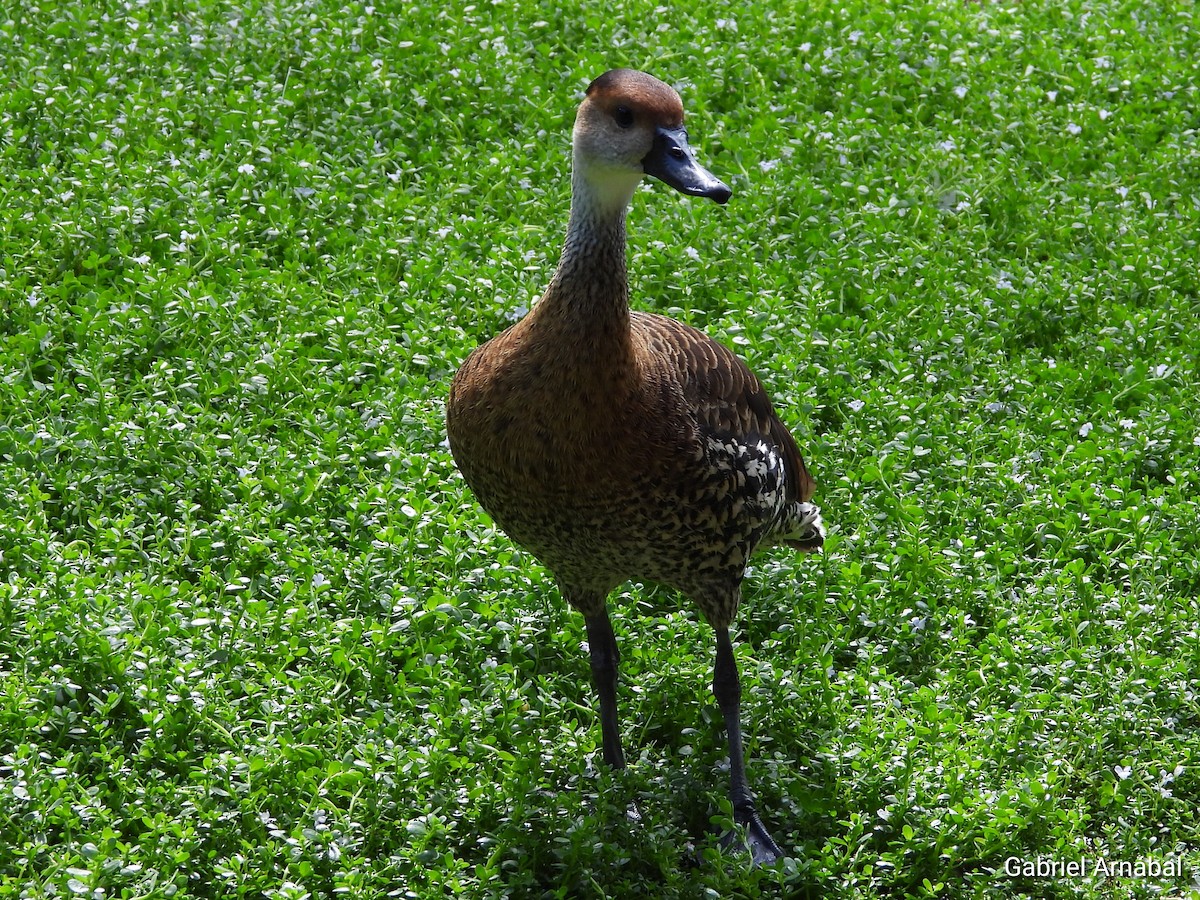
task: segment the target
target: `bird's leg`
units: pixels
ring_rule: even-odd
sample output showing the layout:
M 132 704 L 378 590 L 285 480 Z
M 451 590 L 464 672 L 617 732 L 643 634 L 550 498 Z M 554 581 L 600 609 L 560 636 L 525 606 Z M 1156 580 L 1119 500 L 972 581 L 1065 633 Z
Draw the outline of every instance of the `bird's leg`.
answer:
M 619 653 L 609 617 L 605 607 L 597 614 L 585 617 L 593 681 L 599 700 L 603 753 L 606 763 L 614 769 L 623 769 L 626 765 L 619 732 L 616 699 L 616 688 L 618 673 Z M 631 802 L 626 814 L 630 821 L 637 823 L 641 821 L 641 812 L 636 802 Z
M 716 629 L 717 651 L 714 669 L 713 691 L 724 720 L 728 736 L 731 786 L 730 795 L 736 823 L 746 829 L 745 841 L 749 848 L 753 864 L 771 863 L 784 855 L 764 826 L 756 810 L 746 776 L 740 718 L 740 686 L 738 672 L 727 627 Z M 722 837 L 722 844 L 728 848 L 741 840 L 735 832 Z
M 593 682 L 599 699 L 604 760 L 615 769 L 625 768 L 625 761 L 619 733 L 616 700 L 616 690 L 619 656 L 615 638 L 606 608 L 601 608 L 600 613 L 585 617 Z

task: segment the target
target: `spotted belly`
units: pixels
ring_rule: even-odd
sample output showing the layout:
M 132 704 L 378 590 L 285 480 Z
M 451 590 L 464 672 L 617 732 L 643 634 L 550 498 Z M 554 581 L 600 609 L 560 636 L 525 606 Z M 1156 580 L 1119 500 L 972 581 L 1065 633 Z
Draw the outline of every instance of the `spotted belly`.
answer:
M 594 480 L 575 478 L 559 483 L 552 477 L 513 479 L 504 471 L 470 473 L 467 479 L 484 507 L 515 542 L 535 555 L 566 588 L 604 595 L 626 580 L 654 581 L 676 588 L 694 597 L 721 592 L 739 583 L 750 555 L 788 507 L 783 461 L 768 441 L 756 437 L 748 440 L 714 434 L 703 434 L 687 453 L 668 456 L 675 464 L 648 464 L 637 470 L 622 465 L 619 471 L 598 472 Z

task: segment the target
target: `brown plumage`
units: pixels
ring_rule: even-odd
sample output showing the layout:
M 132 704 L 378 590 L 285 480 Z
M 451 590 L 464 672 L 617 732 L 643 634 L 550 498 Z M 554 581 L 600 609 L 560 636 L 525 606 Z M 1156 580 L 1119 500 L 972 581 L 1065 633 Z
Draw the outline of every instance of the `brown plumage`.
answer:
M 513 540 L 530 551 L 553 573 L 566 599 L 586 618 L 607 762 L 618 767 L 625 763 L 617 728 L 615 683 L 618 655 L 606 609 L 606 596 L 624 580 L 646 580 L 670 585 L 695 600 L 718 634 L 714 689 L 729 731 L 733 805 L 756 862 L 781 855 L 754 810 L 742 763 L 738 679 L 728 632 L 739 603 L 740 585 L 749 556 L 760 544 L 784 543 L 806 552 L 819 549 L 824 538 L 819 513 L 810 500 L 814 486 L 794 439 L 775 412 L 760 382 L 730 350 L 689 326 L 662 316 L 629 310 L 625 255 L 625 214 L 635 188 L 648 173 L 686 194 L 725 202 L 732 192 L 696 162 L 683 130 L 683 109 L 676 92 L 650 75 L 617 69 L 595 79 L 579 109 L 574 132 L 571 217 L 560 263 L 543 297 L 522 320 L 472 353 L 452 380 L 446 422 L 455 461 L 482 505 Z

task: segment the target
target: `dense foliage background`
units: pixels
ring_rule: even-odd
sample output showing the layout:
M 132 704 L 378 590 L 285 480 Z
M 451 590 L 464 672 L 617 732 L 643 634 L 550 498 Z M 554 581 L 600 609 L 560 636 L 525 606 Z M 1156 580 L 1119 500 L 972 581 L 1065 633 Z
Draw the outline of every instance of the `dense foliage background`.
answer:
M 1200 225 L 1196 17 L 1190 4 L 1128 2 L 704 4 L 363 3 L 322 0 L 95 2 L 9 6 L 0 19 L 0 897 L 178 897 L 1134 897 L 1200 895 L 1198 635 L 1200 581 L 1198 236 Z M 472 501 L 446 450 L 442 417 L 447 380 L 466 354 L 533 303 L 554 265 L 568 207 L 569 124 L 584 85 L 612 65 L 644 67 L 680 88 L 702 159 L 736 191 L 725 209 L 649 185 L 631 211 L 631 269 L 637 306 L 677 315 L 736 347 L 764 379 L 809 456 L 832 534 L 822 558 L 764 553 L 749 579 L 739 635 L 752 776 L 768 825 L 795 857 L 768 871 L 717 854 L 712 835 L 728 817 L 720 720 L 709 692 L 712 636 L 686 602 L 639 584 L 614 598 L 629 771 L 617 778 L 602 768 L 581 625 L 535 560 L 515 550 Z M 1004 861 L 1037 859 L 1180 863 L 1181 877 L 1010 876 Z M 629 829 L 623 807 L 636 795 L 647 823 Z

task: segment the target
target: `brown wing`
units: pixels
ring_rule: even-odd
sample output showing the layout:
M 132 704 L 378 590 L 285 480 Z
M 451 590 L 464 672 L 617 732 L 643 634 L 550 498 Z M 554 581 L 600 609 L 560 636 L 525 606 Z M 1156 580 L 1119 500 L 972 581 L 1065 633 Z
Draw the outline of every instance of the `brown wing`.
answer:
M 632 312 L 630 325 L 651 355 L 659 359 L 675 373 L 682 373 L 685 377 L 674 376 L 682 386 L 685 399 L 703 425 L 717 432 L 742 437 L 753 435 L 770 439 L 783 458 L 787 479 L 788 499 L 806 502 L 811 498 L 815 485 L 792 434 L 777 415 L 760 381 L 732 351 L 695 328 L 672 319 L 652 314 Z

